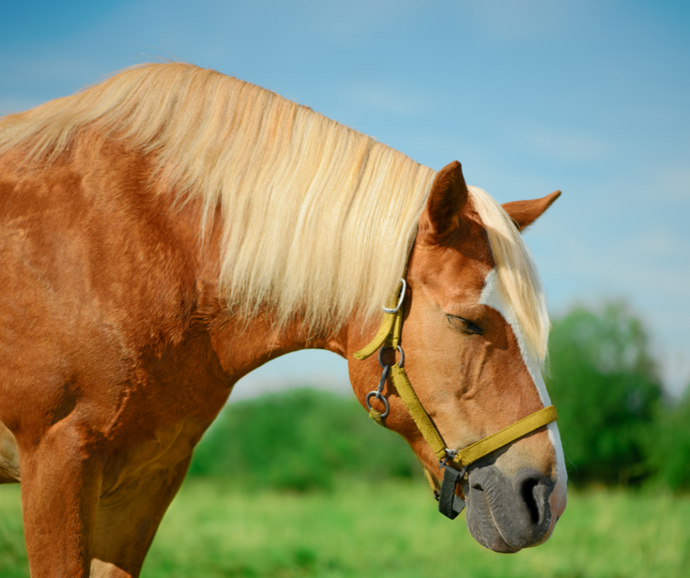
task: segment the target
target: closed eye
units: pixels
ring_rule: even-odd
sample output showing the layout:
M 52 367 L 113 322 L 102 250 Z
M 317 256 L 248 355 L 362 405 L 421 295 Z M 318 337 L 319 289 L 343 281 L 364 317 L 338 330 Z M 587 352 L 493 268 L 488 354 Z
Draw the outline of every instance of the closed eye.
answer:
M 485 333 L 485 330 L 476 324 L 464 318 L 458 316 L 447 314 L 446 316 L 451 324 L 456 328 L 468 334 L 481 334 Z

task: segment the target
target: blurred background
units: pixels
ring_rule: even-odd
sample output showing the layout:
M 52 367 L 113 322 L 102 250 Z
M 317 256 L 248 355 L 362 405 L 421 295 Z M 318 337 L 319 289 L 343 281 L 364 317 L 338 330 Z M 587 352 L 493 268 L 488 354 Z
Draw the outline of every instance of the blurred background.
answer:
M 163 59 L 184 60 L 258 84 L 364 133 L 437 170 L 457 158 L 469 183 L 484 188 L 500 202 L 539 197 L 560 188 L 564 195 L 525 235 L 545 282 L 553 319 L 548 386 L 556 405 L 574 497 L 546 553 L 505 564 L 482 552 L 473 575 L 634 576 L 685 576 L 690 558 L 690 502 L 684 495 L 690 485 L 690 308 L 690 3 L 677 1 L 420 0 L 279 1 L 163 0 L 0 2 L 0 114 L 20 111 L 87 86 L 126 66 Z M 326 561 L 319 535 L 330 533 L 305 513 L 322 498 L 321 510 L 341 503 L 343 521 L 356 506 L 343 495 L 343 479 L 361 492 L 355 502 L 371 501 L 370 488 L 382 483 L 387 496 L 395 496 L 400 484 L 421 485 L 419 467 L 402 441 L 369 423 L 349 392 L 346 363 L 333 354 L 309 350 L 275 360 L 240 381 L 230 403 L 197 450 L 189 482 L 203 485 L 184 488 L 160 533 L 186 527 L 184 498 L 198 505 L 215 492 L 240 491 L 233 510 L 275 502 L 279 511 L 297 494 L 306 517 L 289 553 L 271 554 L 268 566 L 255 565 L 254 551 L 272 532 L 248 529 L 250 514 L 228 530 L 238 514 L 224 516 L 222 534 L 239 548 L 179 560 L 179 546 L 154 550 L 148 572 L 175 576 L 179 568 L 217 561 L 203 575 L 366 575 L 364 567 L 381 576 L 394 567 L 399 577 L 429 562 L 407 544 L 408 566 L 354 566 L 337 553 Z M 0 571 L 23 557 L 19 526 L 4 521 L 0 511 Z M 570 566 L 558 555 L 585 535 L 599 536 L 568 555 Z M 621 560 L 610 555 L 622 528 L 639 530 L 620 543 Z M 415 488 L 402 494 L 411 511 L 423 491 Z M 256 448 L 271 448 L 269 464 L 256 459 Z M 424 526 L 416 516 L 408 533 Z M 237 536 L 255 536 L 249 546 Z M 376 561 L 391 560 L 383 549 Z

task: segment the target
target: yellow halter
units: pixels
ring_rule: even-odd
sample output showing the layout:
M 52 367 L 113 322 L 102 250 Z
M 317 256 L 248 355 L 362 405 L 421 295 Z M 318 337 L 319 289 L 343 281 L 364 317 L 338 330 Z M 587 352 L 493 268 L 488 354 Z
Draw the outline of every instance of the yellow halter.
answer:
M 444 476 L 439 497 L 439 511 L 453 520 L 464 509 L 464 502 L 455 495 L 456 486 L 461 481 L 471 464 L 490 453 L 558 419 L 556 408 L 552 405 L 531 414 L 515 423 L 460 450 L 451 449 L 447 447 L 440 433 L 422 405 L 413 389 L 404 369 L 404 354 L 400 344 L 404 311 L 403 304 L 407 282 L 402 278 L 401 288 L 393 295 L 391 308 L 384 308 L 383 321 L 374 339 L 366 346 L 354 354 L 355 359 L 364 360 L 379 350 L 379 361 L 383 369 L 382 375 L 378 388 L 367 395 L 366 402 L 370 417 L 385 428 L 383 420 L 388 414 L 388 402 L 381 392 L 388 376 L 424 438 L 430 445 L 444 470 Z M 381 353 L 386 348 L 397 349 L 401 355 L 400 361 L 391 366 L 382 364 Z M 372 407 L 369 401 L 373 396 L 384 404 L 385 410 L 382 414 Z

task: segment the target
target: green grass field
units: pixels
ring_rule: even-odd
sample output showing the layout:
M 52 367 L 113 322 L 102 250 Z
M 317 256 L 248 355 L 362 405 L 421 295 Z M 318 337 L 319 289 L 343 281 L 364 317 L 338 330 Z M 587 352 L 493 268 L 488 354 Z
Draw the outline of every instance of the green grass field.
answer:
M 509 578 L 513 577 L 604 578 L 642 577 L 685 578 L 690 575 L 690 498 L 611 491 L 571 493 L 568 508 L 551 540 L 543 546 L 513 555 L 500 555 L 487 551 L 474 542 L 460 519 L 452 522 L 439 515 L 426 487 L 418 482 L 388 482 L 378 485 L 359 483 L 337 486 L 333 491 L 298 494 L 266 490 L 250 492 L 224 487 L 220 482 L 192 479 L 186 483 L 166 516 L 143 570 L 144 577 L 387 577 L 413 577 L 446 576 Z M 0 574 L 3 578 L 28 577 L 20 514 L 19 487 L 0 487 Z

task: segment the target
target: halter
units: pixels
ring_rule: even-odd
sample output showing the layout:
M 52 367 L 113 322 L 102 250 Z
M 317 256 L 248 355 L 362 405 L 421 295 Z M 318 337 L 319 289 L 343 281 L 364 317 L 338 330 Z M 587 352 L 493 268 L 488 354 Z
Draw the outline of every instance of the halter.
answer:
M 471 464 L 490 453 L 558 419 L 556 408 L 552 405 L 537 411 L 501 430 L 459 450 L 451 449 L 447 447 L 440 433 L 419 400 L 408 378 L 404 368 L 404 354 L 400 344 L 403 319 L 403 303 L 407 285 L 404 279 L 401 279 L 401 288 L 396 290 L 391 300 L 394 305 L 390 308 L 384 307 L 384 316 L 380 327 L 374 339 L 362 349 L 354 353 L 354 357 L 363 361 L 379 349 L 379 362 L 383 370 L 377 389 L 367 394 L 365 399 L 370 417 L 380 425 L 386 427 L 382 420 L 389 414 L 389 404 L 382 391 L 388 376 L 424 438 L 431 447 L 444 471 L 440 493 L 436 490 L 430 473 L 425 470 L 439 502 L 439 511 L 451 519 L 455 519 L 464 508 L 465 502 L 455 495 L 456 487 L 462 480 Z M 400 353 L 400 361 L 392 365 L 385 365 L 382 361 L 382 352 L 389 348 L 396 350 Z M 383 413 L 373 408 L 370 403 L 372 396 L 382 402 L 385 408 Z

